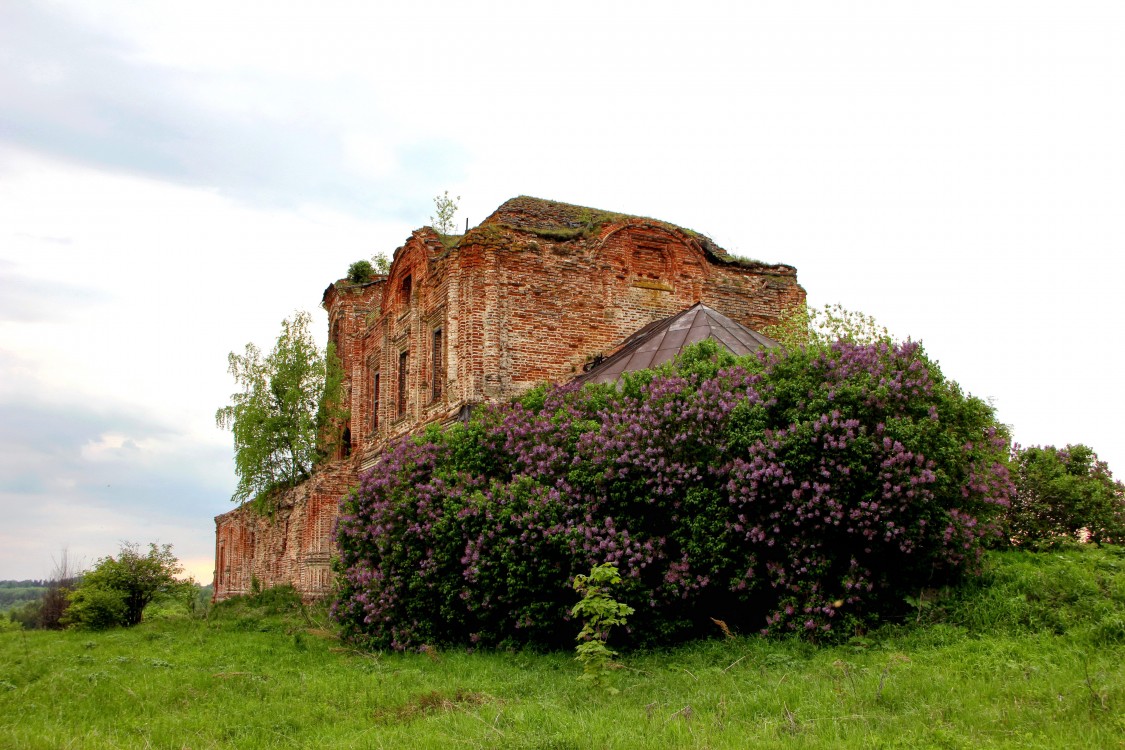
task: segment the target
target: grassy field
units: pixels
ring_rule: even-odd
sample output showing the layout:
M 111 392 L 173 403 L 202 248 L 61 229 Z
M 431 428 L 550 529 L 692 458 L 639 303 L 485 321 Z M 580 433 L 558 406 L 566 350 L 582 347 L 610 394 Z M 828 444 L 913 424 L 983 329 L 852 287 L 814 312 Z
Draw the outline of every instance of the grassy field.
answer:
M 349 650 L 317 619 L 293 610 L 271 613 L 266 602 L 218 608 L 208 619 L 159 616 L 134 629 L 103 632 L 0 632 L 0 748 L 23 748 L 572 748 L 1125 748 L 1125 548 L 1088 549 L 1039 554 L 1007 553 L 991 557 L 987 584 L 946 599 L 923 596 L 909 622 L 830 647 L 746 637 L 708 641 L 668 651 L 625 655 L 614 677 L 621 693 L 610 696 L 575 680 L 581 670 L 569 654 L 487 653 L 368 654 Z

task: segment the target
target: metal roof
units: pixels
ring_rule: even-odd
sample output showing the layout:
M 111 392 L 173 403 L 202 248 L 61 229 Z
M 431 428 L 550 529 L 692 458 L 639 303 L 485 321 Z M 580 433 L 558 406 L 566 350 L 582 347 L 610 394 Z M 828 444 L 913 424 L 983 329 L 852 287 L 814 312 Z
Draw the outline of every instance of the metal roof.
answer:
M 744 326 L 699 302 L 684 311 L 641 328 L 625 340 L 616 352 L 594 365 L 585 373 L 574 380 L 581 383 L 603 383 L 616 381 L 625 372 L 651 368 L 670 361 L 689 345 L 710 338 L 737 356 L 743 356 L 762 348 L 780 347 L 778 342 Z

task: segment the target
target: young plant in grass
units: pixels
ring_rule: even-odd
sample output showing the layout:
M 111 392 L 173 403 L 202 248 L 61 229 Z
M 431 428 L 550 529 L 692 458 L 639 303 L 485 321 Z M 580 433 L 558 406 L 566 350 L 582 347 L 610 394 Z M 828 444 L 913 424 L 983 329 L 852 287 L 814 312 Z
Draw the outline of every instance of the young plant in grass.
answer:
M 619 692 L 609 684 L 609 676 L 616 653 L 605 645 L 612 626 L 625 624 L 626 617 L 634 612 L 633 608 L 612 598 L 608 588 L 621 584 L 621 579 L 616 566 L 609 562 L 592 567 L 590 575 L 576 575 L 573 587 L 584 598 L 570 610 L 572 615 L 583 619 L 583 627 L 577 637 L 576 658 L 583 666 L 583 674 L 579 679 L 587 681 L 612 693 Z

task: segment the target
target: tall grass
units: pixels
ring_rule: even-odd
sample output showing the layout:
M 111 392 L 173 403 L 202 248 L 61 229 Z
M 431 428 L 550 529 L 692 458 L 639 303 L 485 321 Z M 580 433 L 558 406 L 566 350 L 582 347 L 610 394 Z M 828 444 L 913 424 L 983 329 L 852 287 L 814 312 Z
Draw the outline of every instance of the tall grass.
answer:
M 1122 748 L 1125 740 L 1125 548 L 1088 548 L 1041 554 L 993 554 L 984 584 L 957 592 L 921 592 L 909 622 L 856 636 L 849 643 L 830 647 L 750 636 L 722 637 L 673 650 L 626 654 L 612 678 L 620 694 L 594 691 L 576 679 L 581 670 L 570 654 L 433 652 L 403 655 L 354 652 L 338 642 L 318 611 L 304 610 L 283 592 L 218 607 L 205 619 L 164 616 L 132 629 L 98 633 L 0 632 L 0 748 L 541 748 L 992 748 Z

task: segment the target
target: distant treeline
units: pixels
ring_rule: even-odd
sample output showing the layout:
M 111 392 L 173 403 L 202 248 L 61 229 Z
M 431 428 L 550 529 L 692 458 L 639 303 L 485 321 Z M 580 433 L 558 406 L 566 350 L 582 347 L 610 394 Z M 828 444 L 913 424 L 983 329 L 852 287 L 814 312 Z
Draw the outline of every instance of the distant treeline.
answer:
M 6 580 L 0 582 L 0 611 L 5 611 L 26 602 L 35 601 L 42 598 L 47 589 L 47 582 L 42 580 L 30 580 L 16 581 Z

